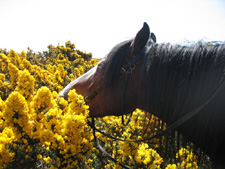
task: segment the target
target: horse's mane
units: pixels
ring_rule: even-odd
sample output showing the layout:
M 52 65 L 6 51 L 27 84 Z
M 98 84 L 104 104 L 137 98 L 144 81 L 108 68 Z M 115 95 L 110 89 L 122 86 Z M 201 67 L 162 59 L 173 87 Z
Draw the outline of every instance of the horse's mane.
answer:
M 167 44 L 152 44 L 149 49 L 143 62 L 146 66 L 142 65 L 143 69 L 144 83 L 141 87 L 146 89 L 145 93 L 146 105 L 146 109 L 167 123 L 168 126 L 206 102 L 217 90 L 225 79 L 225 45 L 218 45 L 210 46 L 198 43 L 190 47 L 186 46 Z M 189 121 L 183 124 L 177 128 L 178 133 L 181 132 L 183 136 L 189 139 L 196 139 L 199 137 L 205 138 L 205 142 L 200 142 L 197 140 L 193 140 L 196 146 L 206 147 L 211 140 L 213 142 L 209 136 L 214 135 L 218 135 L 218 140 L 224 140 L 224 136 L 221 134 L 217 134 L 224 130 L 225 125 L 219 121 L 224 117 L 224 107 L 223 98 L 224 94 L 220 94 L 208 105 L 204 107 L 202 111 L 196 116 Z M 197 121 L 201 127 L 200 129 L 193 127 Z M 177 133 L 177 138 L 171 137 L 178 142 L 180 136 Z M 214 130 L 208 130 L 210 125 Z M 214 142 L 215 148 L 217 143 Z M 195 153 L 200 154 L 200 151 Z M 208 133 L 206 135 L 201 133 Z M 144 85 L 148 85 L 145 88 Z
M 197 43 L 196 45 L 190 47 L 178 45 L 164 44 L 152 44 L 149 48 L 149 50 L 146 55 L 145 60 L 142 64 L 146 64 L 146 66 L 142 65 L 145 73 L 145 80 L 149 86 L 145 88 L 149 91 L 144 92 L 148 95 L 145 98 L 149 100 L 148 105 L 154 106 L 153 111 L 159 111 L 159 109 L 164 112 L 170 110 L 177 116 L 177 114 L 182 115 L 184 114 L 176 112 L 181 110 L 185 103 L 190 107 L 185 107 L 185 110 L 190 111 L 190 109 L 205 101 L 213 94 L 220 84 L 224 78 L 225 62 L 225 45 L 220 45 L 210 46 L 202 44 Z M 188 105 L 189 102 L 195 98 L 196 95 L 196 105 Z M 160 103 L 161 105 L 154 104 L 154 102 Z M 171 108 L 175 108 L 177 110 L 171 110 Z M 164 106 L 162 110 L 162 103 Z M 169 119 L 166 116 L 165 119 Z M 169 118 L 173 121 L 174 119 Z

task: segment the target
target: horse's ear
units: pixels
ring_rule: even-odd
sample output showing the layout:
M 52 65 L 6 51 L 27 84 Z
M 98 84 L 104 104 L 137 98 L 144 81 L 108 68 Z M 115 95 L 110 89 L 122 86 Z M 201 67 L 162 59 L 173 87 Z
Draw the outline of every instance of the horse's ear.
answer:
M 151 32 L 151 35 L 150 36 L 154 43 L 156 43 L 156 38 L 155 34 Z
M 133 56 L 134 55 L 135 55 L 141 51 L 145 46 L 148 41 L 150 34 L 150 29 L 147 23 L 144 23 L 143 27 L 142 28 L 137 34 L 131 43 L 130 50 L 129 49 L 129 54 Z

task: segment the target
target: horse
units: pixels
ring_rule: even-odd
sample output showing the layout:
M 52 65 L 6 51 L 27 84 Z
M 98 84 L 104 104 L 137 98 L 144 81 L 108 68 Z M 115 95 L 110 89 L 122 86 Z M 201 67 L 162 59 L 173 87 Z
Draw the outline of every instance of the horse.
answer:
M 150 32 L 149 25 L 146 22 L 133 39 L 122 42 L 117 45 L 96 66 L 80 77 L 70 83 L 60 92 L 59 96 L 67 99 L 69 90 L 76 89 L 77 92 L 85 97 L 85 101 L 89 105 L 90 113 L 90 117 L 100 117 L 113 115 L 118 116 L 130 114 L 137 108 L 150 112 L 164 121 L 171 130 L 176 130 L 207 154 L 212 159 L 212 168 L 225 168 L 225 103 L 225 45 L 209 45 L 201 43 L 190 46 L 166 43 L 161 44 L 156 42 L 156 38 L 154 34 Z

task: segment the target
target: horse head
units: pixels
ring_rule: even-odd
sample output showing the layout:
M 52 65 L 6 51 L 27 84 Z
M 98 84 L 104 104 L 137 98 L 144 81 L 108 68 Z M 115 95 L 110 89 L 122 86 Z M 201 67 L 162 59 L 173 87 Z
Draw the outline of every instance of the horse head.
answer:
M 143 59 L 143 56 L 145 52 L 147 44 L 156 42 L 156 38 L 154 34 L 150 32 L 149 26 L 145 22 L 142 29 L 138 32 L 133 40 L 126 41 L 119 44 L 114 47 L 109 53 L 106 58 L 102 59 L 101 62 L 86 73 L 80 77 L 76 79 L 70 83 L 60 92 L 59 96 L 67 99 L 69 91 L 76 88 L 77 93 L 83 95 L 87 104 L 89 105 L 91 117 L 98 117 L 110 115 L 115 115 L 117 116 L 130 113 L 138 107 L 139 97 L 138 93 L 140 88 L 140 86 L 138 82 L 140 77 L 139 75 L 141 70 L 139 66 Z

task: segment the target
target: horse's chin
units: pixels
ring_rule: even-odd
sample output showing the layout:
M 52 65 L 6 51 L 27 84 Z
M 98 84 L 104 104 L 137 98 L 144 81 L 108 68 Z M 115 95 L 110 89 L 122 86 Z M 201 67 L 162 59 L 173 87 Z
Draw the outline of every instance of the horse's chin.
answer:
M 90 109 L 89 116 L 89 117 L 94 118 L 98 117 L 113 116 L 119 116 L 122 114 L 116 114 L 111 112 L 110 114 L 110 112 L 102 111 L 91 111 Z
M 107 113 L 102 111 L 94 112 L 90 111 L 89 113 L 89 117 L 92 118 L 102 117 L 109 116 L 121 116 L 121 114 L 119 113 L 111 113 L 107 112 Z M 130 111 L 128 112 L 127 112 L 124 114 L 122 115 L 126 115 L 131 113 L 134 111 Z
M 96 111 L 98 112 L 94 111 L 91 111 L 90 109 L 89 116 L 89 117 L 93 118 L 100 117 L 108 116 L 108 114 L 102 111 Z

